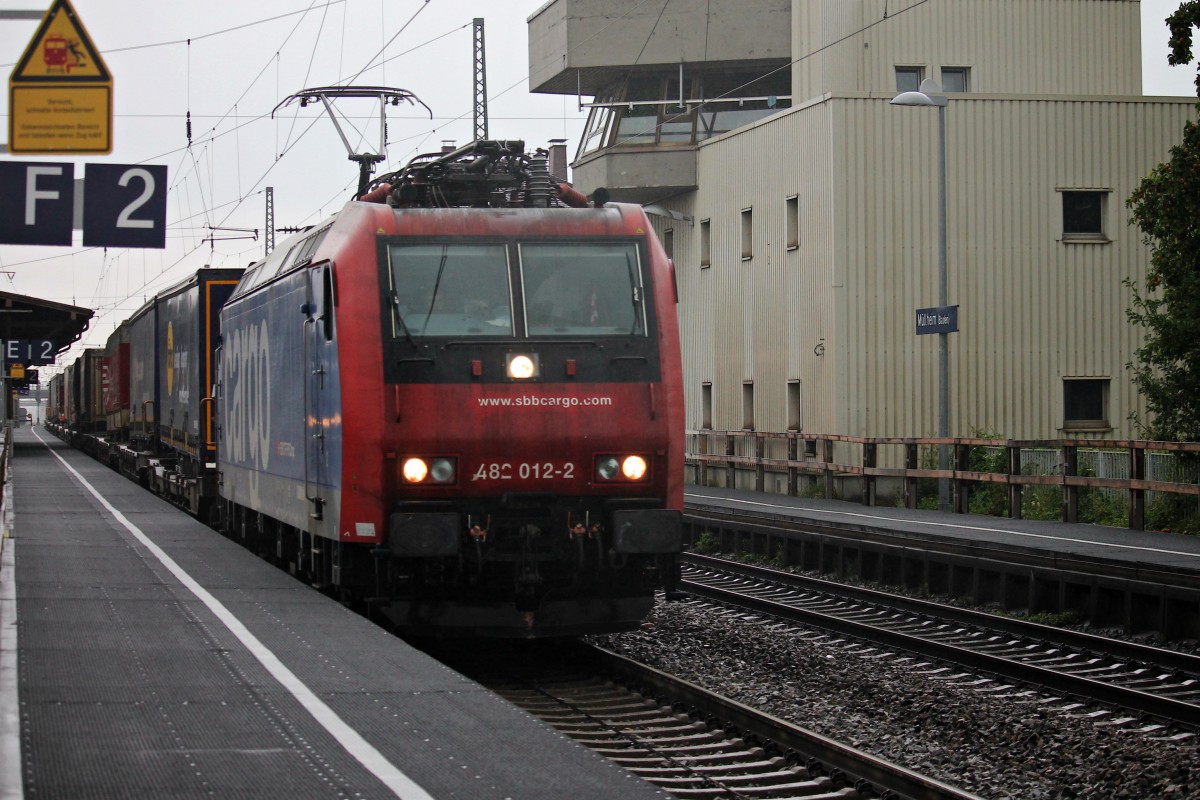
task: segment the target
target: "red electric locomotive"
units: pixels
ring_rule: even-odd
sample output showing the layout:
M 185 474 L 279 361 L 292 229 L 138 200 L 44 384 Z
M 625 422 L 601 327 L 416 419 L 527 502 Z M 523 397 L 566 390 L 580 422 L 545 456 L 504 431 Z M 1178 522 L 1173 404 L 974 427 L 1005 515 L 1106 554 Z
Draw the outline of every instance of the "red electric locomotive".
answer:
M 396 624 L 413 632 L 533 637 L 624 630 L 641 624 L 658 588 L 672 588 L 681 542 L 684 418 L 673 268 L 640 206 L 596 203 L 580 208 L 580 196 L 550 179 L 544 153 L 525 154 L 523 143 L 480 141 L 448 154 L 421 156 L 399 172 L 380 177 L 362 201 L 350 202 L 332 219 L 281 244 L 269 257 L 250 267 L 220 315 L 223 335 L 217 391 L 220 506 L 226 528 L 315 582 L 367 600 Z

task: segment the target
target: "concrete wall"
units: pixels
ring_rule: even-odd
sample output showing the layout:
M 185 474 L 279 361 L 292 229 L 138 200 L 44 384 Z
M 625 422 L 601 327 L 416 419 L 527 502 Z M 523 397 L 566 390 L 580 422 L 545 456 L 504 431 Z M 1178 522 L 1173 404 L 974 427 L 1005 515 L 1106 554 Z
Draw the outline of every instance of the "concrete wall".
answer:
M 628 66 L 669 65 L 730 61 L 743 62 L 788 59 L 791 53 L 791 0 L 673 0 L 665 5 L 657 3 L 634 4 L 625 0 L 553 0 L 529 17 L 530 91 L 575 93 L 577 69 L 583 73 L 584 94 L 590 95 L 611 78 L 624 73 Z

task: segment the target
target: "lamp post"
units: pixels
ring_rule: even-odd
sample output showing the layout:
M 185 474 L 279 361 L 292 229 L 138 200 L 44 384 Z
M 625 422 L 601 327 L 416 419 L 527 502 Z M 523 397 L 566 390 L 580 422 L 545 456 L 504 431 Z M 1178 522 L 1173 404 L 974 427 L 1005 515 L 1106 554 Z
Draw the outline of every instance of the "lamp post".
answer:
M 924 79 L 919 90 L 900 93 L 891 100 L 889 104 L 901 106 L 936 107 L 938 111 L 938 161 L 939 183 L 938 218 L 938 307 L 945 308 L 947 304 L 946 144 L 945 125 L 945 110 L 949 100 L 941 94 L 941 87 L 933 79 Z M 939 331 L 939 383 L 938 438 L 949 437 L 948 425 L 948 330 Z M 943 477 L 938 480 L 938 510 L 949 511 L 949 481 Z M 949 451 L 947 445 L 943 444 L 939 446 L 939 470 L 946 471 L 949 467 Z

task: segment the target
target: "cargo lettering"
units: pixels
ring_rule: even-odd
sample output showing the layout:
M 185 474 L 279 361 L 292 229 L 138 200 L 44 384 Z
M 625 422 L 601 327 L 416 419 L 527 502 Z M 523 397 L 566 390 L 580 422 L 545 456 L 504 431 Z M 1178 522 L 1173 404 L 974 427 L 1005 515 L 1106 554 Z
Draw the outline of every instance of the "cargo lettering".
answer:
M 226 390 L 228 444 L 231 458 L 236 463 L 250 462 L 256 469 L 267 469 L 270 460 L 271 402 L 271 384 L 269 379 L 270 353 L 268 331 L 266 320 L 257 325 L 237 329 L 227 336 L 223 361 L 227 366 L 228 383 Z

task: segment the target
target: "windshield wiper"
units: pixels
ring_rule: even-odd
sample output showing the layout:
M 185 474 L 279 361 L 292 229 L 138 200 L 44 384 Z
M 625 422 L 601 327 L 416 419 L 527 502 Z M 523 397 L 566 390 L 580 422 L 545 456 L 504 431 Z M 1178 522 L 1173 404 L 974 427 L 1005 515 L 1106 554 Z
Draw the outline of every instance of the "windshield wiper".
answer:
M 442 252 L 431 295 L 430 305 L 426 315 L 426 326 L 432 314 L 440 284 L 448 258 L 448 245 L 443 245 Z
M 634 313 L 634 317 L 633 324 L 629 333 L 633 335 L 640 332 L 641 326 L 641 294 L 640 287 L 637 283 L 635 268 L 628 250 L 625 254 L 627 265 L 628 276 L 631 288 Z
M 414 349 L 418 348 L 415 342 L 408 327 L 401 309 L 397 293 L 393 290 L 391 293 L 391 300 L 393 307 L 393 312 L 399 321 L 407 341 Z

